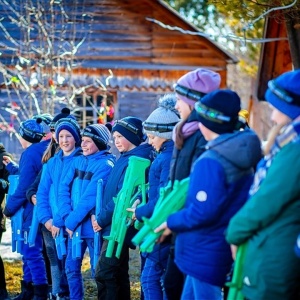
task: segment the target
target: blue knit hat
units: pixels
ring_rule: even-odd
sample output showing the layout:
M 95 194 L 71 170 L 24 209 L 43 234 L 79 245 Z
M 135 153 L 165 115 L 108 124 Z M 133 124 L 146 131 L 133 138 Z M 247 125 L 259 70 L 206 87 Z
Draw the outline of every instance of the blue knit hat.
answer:
M 117 131 L 129 141 L 136 146 L 140 145 L 140 144 L 146 140 L 146 137 L 143 132 L 143 127 L 142 122 L 139 118 L 129 116 L 122 119 L 116 121 L 112 129 L 112 133 L 113 132 Z
M 57 142 L 59 143 L 59 135 L 60 131 L 65 129 L 66 130 L 71 133 L 75 140 L 76 144 L 76 146 L 80 146 L 81 143 L 80 128 L 77 122 L 77 121 L 72 118 L 66 117 L 68 118 L 63 118 L 57 121 L 55 125 L 55 133 Z
M 61 110 L 61 113 L 57 114 L 52 120 L 50 124 L 50 130 L 53 131 L 55 130 L 55 125 L 57 121 L 63 118 L 71 118 L 75 120 L 76 120 L 74 116 L 70 115 L 71 112 L 69 108 L 65 107 Z
M 37 143 L 41 141 L 41 140 L 44 136 L 44 130 L 42 124 L 41 126 L 42 120 L 41 118 L 38 118 L 34 119 L 30 119 L 20 123 L 19 133 L 22 138 L 31 143 Z
M 238 119 L 238 114 L 241 108 L 240 103 L 240 99 L 238 95 L 233 91 L 229 90 L 216 90 L 204 96 L 201 100 L 196 103 L 195 108 L 198 113 L 198 120 L 206 127 L 212 131 L 219 134 L 234 132 Z
M 96 145 L 100 151 L 101 150 L 109 149 L 111 147 L 108 145 L 111 135 L 109 129 L 108 130 L 107 126 L 100 124 L 94 124 L 86 127 L 81 133 L 82 137 L 85 136 L 90 137 Z
M 296 70 L 294 71 L 286 72 L 275 79 L 268 82 L 268 88 L 265 95 L 266 100 L 273 106 L 287 116 L 293 120 L 300 115 L 300 70 Z

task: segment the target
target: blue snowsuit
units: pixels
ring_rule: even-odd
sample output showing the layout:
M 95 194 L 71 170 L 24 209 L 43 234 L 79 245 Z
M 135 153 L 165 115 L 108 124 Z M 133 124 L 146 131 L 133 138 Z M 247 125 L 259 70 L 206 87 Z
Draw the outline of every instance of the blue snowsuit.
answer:
M 68 156 L 64 156 L 62 149 L 56 154 L 45 164 L 43 166 L 42 172 L 38 186 L 37 194 L 37 216 L 40 223 L 44 224 L 55 216 L 59 221 L 56 223 L 63 225 L 63 221 L 59 217 L 57 213 L 58 209 L 58 192 L 61 181 L 73 160 L 76 157 L 82 153 L 80 148 L 75 148 L 73 152 Z M 44 240 L 51 266 L 52 288 L 52 295 L 69 295 L 69 290 L 65 273 L 65 258 L 59 260 L 56 249 L 56 245 L 51 232 L 47 230 L 45 226 L 42 227 L 42 232 Z M 63 227 L 59 229 L 65 231 Z M 64 231 L 65 237 L 67 235 Z
M 65 224 L 66 228 L 74 232 L 79 225 L 81 225 L 81 238 L 83 241 L 81 244 L 81 259 L 72 260 L 72 240 L 68 239 L 68 246 L 66 262 L 66 271 L 70 292 L 70 298 L 73 300 L 82 300 L 84 295 L 81 267 L 83 256 L 87 247 L 89 248 L 90 262 L 93 270 L 93 259 L 94 254 L 93 241 L 94 233 L 91 221 L 91 212 L 95 208 L 97 192 L 97 181 L 102 178 L 105 187 L 108 177 L 112 170 L 115 163 L 115 156 L 106 150 L 103 150 L 88 156 L 80 156 L 75 158 L 67 171 L 59 189 L 58 204 L 58 214 Z M 78 203 L 73 203 L 76 197 Z

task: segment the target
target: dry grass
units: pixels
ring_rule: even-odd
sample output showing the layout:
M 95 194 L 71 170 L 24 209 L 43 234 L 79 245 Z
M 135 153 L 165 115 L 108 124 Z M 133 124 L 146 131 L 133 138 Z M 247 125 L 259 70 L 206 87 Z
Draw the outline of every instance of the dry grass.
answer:
M 17 295 L 20 290 L 20 281 L 22 277 L 22 262 L 19 260 L 15 260 L 13 261 L 4 261 L 6 278 L 8 292 L 11 297 Z M 130 267 L 131 293 L 131 299 L 134 300 L 140 299 L 140 283 L 139 279 L 140 273 L 140 261 L 139 254 L 137 250 L 130 252 L 130 259 L 129 263 Z M 93 279 L 91 278 L 90 273 L 89 257 L 87 255 L 83 262 L 82 269 L 84 281 L 85 293 L 85 300 L 93 300 L 97 298 L 97 292 L 96 285 Z

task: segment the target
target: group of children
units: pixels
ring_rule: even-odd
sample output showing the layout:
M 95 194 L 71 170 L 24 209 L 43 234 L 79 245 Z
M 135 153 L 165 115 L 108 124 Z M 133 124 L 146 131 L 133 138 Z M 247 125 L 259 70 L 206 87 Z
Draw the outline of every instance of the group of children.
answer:
M 163 232 L 152 253 L 141 253 L 141 286 L 143 299 L 223 299 L 224 284 L 233 262 L 231 249 L 248 241 L 248 250 L 245 261 L 243 294 L 248 299 L 294 299 L 298 292 L 300 261 L 292 251 L 300 228 L 299 218 L 300 198 L 297 183 L 299 170 L 297 156 L 300 152 L 298 135 L 300 112 L 299 71 L 288 72 L 270 83 L 266 98 L 274 108 L 272 118 L 280 127 L 268 142 L 268 151 L 259 164 L 262 154 L 259 138 L 251 129 L 240 130 L 239 115 L 241 105 L 239 96 L 233 91 L 220 89 L 220 77 L 218 73 L 204 69 L 197 69 L 181 77 L 175 86 L 175 92 L 160 98 L 158 106 L 144 122 L 134 116 L 115 121 L 113 126 L 98 124 L 89 125 L 81 131 L 77 122 L 66 108 L 54 118 L 46 114 L 37 116 L 21 123 L 19 134 L 24 151 L 18 166 L 7 156 L 2 157 L 9 174 L 19 174 L 19 183 L 15 192 L 9 198 L 4 209 L 4 216 L 11 217 L 24 206 L 23 231 L 27 235 L 35 212 L 41 225 L 33 247 L 25 243 L 22 250 L 23 274 L 20 294 L 15 299 L 21 299 L 47 300 L 48 284 L 42 248 L 45 244 L 51 268 L 53 298 L 79 300 L 84 299 L 84 292 L 81 268 L 84 253 L 88 247 L 92 273 L 97 285 L 98 299 L 130 299 L 129 260 L 129 249 L 134 247 L 130 240 L 136 232 L 132 226 L 128 229 L 120 258 L 106 256 L 108 241 L 103 239 L 100 256 L 95 266 L 94 259 L 94 232 L 101 232 L 102 238 L 110 234 L 115 204 L 114 199 L 122 188 L 130 156 L 137 156 L 152 161 L 148 174 L 149 188 L 147 194 L 147 203 L 141 206 L 139 198 L 128 211 L 132 212 L 132 219 L 141 221 L 152 216 L 160 191 L 169 182 L 191 178 L 184 208 L 168 217 L 155 231 Z M 99 178 L 104 182 L 100 213 L 96 214 L 97 185 Z M 111 134 L 120 156 L 117 160 L 111 153 L 109 145 Z M 72 242 L 80 231 L 79 253 L 74 259 L 74 246 Z

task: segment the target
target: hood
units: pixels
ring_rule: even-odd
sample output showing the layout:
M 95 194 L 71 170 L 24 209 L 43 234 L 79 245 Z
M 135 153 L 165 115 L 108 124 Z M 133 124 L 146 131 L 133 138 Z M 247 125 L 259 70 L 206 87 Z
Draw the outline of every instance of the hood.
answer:
M 223 157 L 239 168 L 244 169 L 255 167 L 259 161 L 262 157 L 261 143 L 257 135 L 252 130 L 248 129 L 248 130 L 233 132 L 235 133 L 222 134 L 217 138 L 207 143 L 206 150 L 211 149 L 219 153 Z

